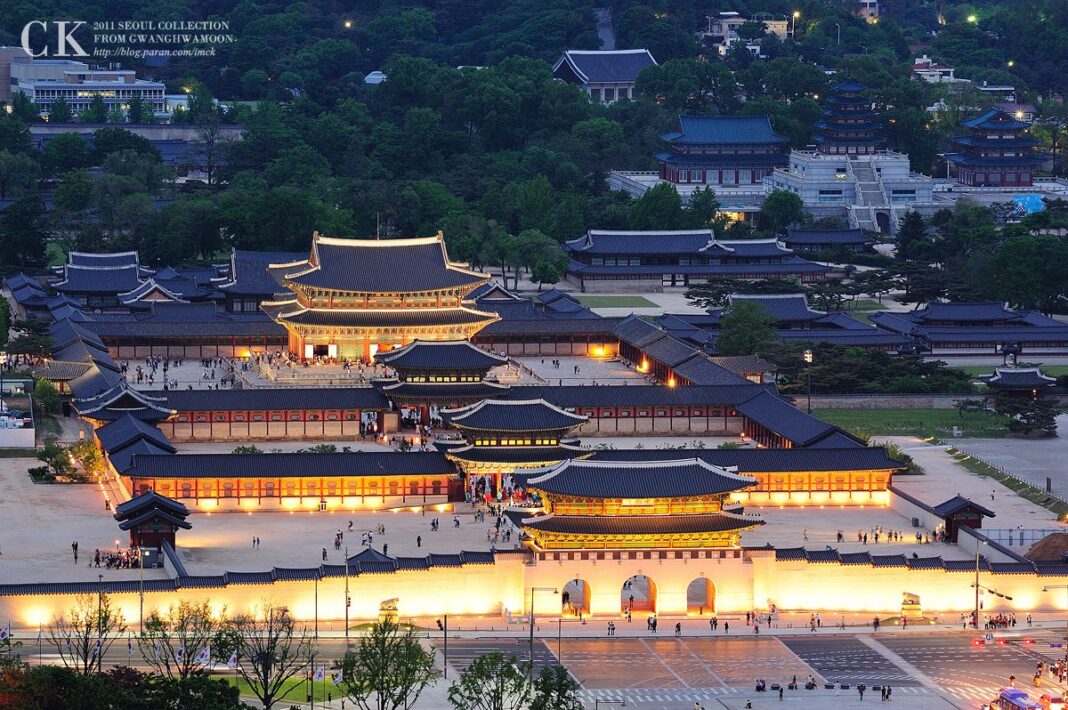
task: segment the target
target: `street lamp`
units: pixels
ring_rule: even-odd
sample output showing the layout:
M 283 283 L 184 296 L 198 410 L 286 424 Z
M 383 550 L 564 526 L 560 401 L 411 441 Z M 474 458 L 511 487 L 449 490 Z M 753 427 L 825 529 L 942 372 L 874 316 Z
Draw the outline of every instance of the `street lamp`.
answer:
M 803 358 L 807 365 L 806 369 L 807 381 L 807 413 L 812 414 L 812 389 L 811 366 L 814 360 L 814 352 L 810 349 L 806 349 L 803 354 Z
M 840 45 L 841 35 L 841 30 L 840 23 L 836 22 L 835 24 L 837 36 L 837 45 Z
M 969 23 L 973 24 L 977 23 L 978 19 L 977 15 L 973 14 L 971 14 L 967 16 L 966 21 Z
M 791 21 L 790 34 L 791 38 L 795 38 L 796 34 L 796 21 L 800 18 L 801 14 L 800 10 L 795 10 L 791 16 Z
M 1053 590 L 1062 589 L 1066 590 L 1066 597 L 1068 597 L 1068 585 L 1051 585 L 1043 587 L 1042 592 L 1049 592 Z M 1065 661 L 1068 665 L 1068 619 L 1066 619 L 1066 628 Z
M 530 607 L 529 614 L 530 618 L 529 647 L 529 656 L 528 677 L 532 677 L 533 668 L 534 630 L 535 621 L 534 606 L 534 598 L 535 592 L 550 592 L 554 594 L 558 593 L 557 588 L 543 587 L 531 587 L 530 594 Z

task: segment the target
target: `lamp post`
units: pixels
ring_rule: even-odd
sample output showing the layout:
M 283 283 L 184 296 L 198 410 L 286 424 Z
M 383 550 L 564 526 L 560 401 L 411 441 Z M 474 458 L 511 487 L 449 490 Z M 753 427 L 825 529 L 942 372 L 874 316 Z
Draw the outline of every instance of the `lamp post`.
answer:
M 140 583 L 139 598 L 139 628 L 143 634 L 143 617 L 144 595 L 144 577 L 143 573 L 145 561 L 144 548 L 139 545 L 138 547 L 139 579 Z
M 840 45 L 841 34 L 841 30 L 840 23 L 836 22 L 835 24 L 836 28 L 837 40 L 837 45 Z
M 97 627 L 98 632 L 97 647 L 97 655 L 98 673 L 102 673 L 102 611 L 103 575 L 98 573 L 98 604 Z
M 1066 592 L 1066 599 L 1068 599 L 1068 585 L 1052 585 L 1043 587 L 1042 592 L 1048 592 L 1059 589 L 1064 589 Z M 1066 619 L 1065 654 L 1065 663 L 1068 664 L 1068 619 Z
M 796 37 L 796 21 L 800 18 L 801 14 L 799 10 L 794 10 L 791 17 L 790 35 L 792 39 Z
M 314 580 L 314 636 L 317 641 L 318 638 L 318 584 L 319 578 L 317 575 Z M 346 567 L 347 565 L 347 558 L 346 560 Z
M 812 387 L 811 368 L 814 358 L 814 352 L 810 349 L 806 349 L 803 354 L 803 358 L 806 363 L 807 389 L 807 413 L 812 414 Z
M 348 559 L 349 559 L 347 545 L 345 551 L 345 606 L 344 618 L 345 628 L 344 635 L 345 633 L 346 645 L 349 638 L 349 611 L 350 601 L 349 588 Z
M 534 627 L 535 623 L 534 604 L 534 598 L 535 592 L 550 592 L 554 594 L 558 593 L 557 588 L 545 587 L 531 587 L 530 594 L 530 600 L 529 619 L 530 623 L 529 640 L 529 656 L 528 677 L 532 679 L 533 671 Z

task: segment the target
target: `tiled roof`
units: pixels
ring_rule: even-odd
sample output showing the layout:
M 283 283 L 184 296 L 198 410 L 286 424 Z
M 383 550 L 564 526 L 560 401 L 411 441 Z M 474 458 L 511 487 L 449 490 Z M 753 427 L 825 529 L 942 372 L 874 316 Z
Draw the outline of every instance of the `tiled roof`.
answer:
M 714 356 L 710 357 L 711 361 L 723 368 L 740 375 L 746 373 L 760 373 L 771 372 L 777 369 L 775 366 L 756 355 L 745 355 L 741 356 Z
M 583 237 L 564 243 L 569 251 L 590 254 L 622 255 L 629 254 L 695 254 L 714 240 L 710 229 L 671 231 L 657 230 L 647 231 L 605 230 L 591 229 Z
M 235 295 L 249 295 L 267 298 L 286 290 L 270 275 L 267 268 L 269 264 L 291 263 L 306 259 L 308 253 L 290 252 L 262 252 L 238 250 L 234 249 L 231 254 L 229 278 L 219 280 L 218 288 L 227 293 Z
M 964 497 L 958 495 L 932 508 L 937 515 L 944 518 L 967 508 L 970 508 L 987 517 L 997 517 L 994 512 Z
M 119 301 L 125 305 L 131 305 L 139 302 L 143 300 L 154 293 L 162 296 L 167 299 L 174 301 L 183 301 L 181 295 L 172 291 L 164 285 L 156 282 L 152 277 L 140 283 L 140 285 L 128 292 L 118 294 Z
M 216 477 L 224 478 L 261 477 L 268 471 L 272 477 L 302 477 L 413 475 L 452 475 L 456 468 L 443 454 L 436 452 L 399 452 L 357 451 L 330 453 L 302 453 L 298 452 L 251 454 L 183 454 L 171 456 L 140 456 L 135 458 L 133 467 L 127 470 L 124 475 L 141 478 L 183 478 Z
M 133 464 L 134 459 L 139 456 L 172 455 L 176 452 L 169 446 L 165 448 L 154 443 L 147 439 L 139 439 L 122 447 L 108 452 L 108 460 L 117 472 L 122 473 L 128 470 Z
M 540 398 L 565 409 L 580 407 L 649 406 L 728 406 L 737 405 L 768 389 L 769 385 L 749 384 L 673 387 L 658 385 L 600 386 L 567 385 L 563 386 L 531 385 L 512 386 L 506 399 L 535 399 Z
M 931 303 L 926 308 L 914 311 L 907 315 L 919 322 L 940 321 L 958 322 L 977 321 L 1011 321 L 1018 320 L 1021 314 L 1005 308 L 1002 303 L 990 302 L 976 302 L 974 303 Z
M 35 377 L 58 382 L 73 380 L 85 374 L 93 365 L 87 362 L 72 362 L 49 360 L 40 365 L 35 365 L 30 368 L 31 374 Z
M 94 431 L 96 436 L 106 451 L 111 451 L 120 449 L 139 439 L 144 439 L 164 449 L 169 449 L 172 453 L 176 451 L 162 432 L 156 427 L 126 413 Z
M 1056 378 L 1049 377 L 1042 375 L 1039 368 L 1008 368 L 996 367 L 994 375 L 981 376 L 980 379 L 992 387 L 1008 389 L 1017 388 L 1024 388 L 1049 387 L 1056 383 Z
M 542 399 L 523 400 L 509 399 L 507 400 L 485 400 L 470 406 L 458 409 L 442 410 L 441 415 L 451 425 L 465 430 L 492 432 L 522 432 L 567 430 L 579 426 L 588 420 L 588 416 L 571 413 Z
M 760 518 L 726 513 L 707 514 L 591 516 L 569 515 L 549 515 L 524 519 L 521 524 L 522 528 L 545 532 L 600 535 L 675 534 L 692 534 L 741 530 L 765 524 Z
M 358 240 L 321 237 L 317 233 L 313 238 L 311 256 L 304 262 L 270 267 L 271 274 L 282 283 L 287 281 L 305 286 L 352 292 L 367 292 L 428 291 L 461 287 L 474 287 L 489 280 L 489 276 L 459 267 L 449 262 L 443 238 L 440 233 L 436 237 L 413 239 Z
M 670 143 L 699 144 L 787 144 L 788 139 L 774 132 L 767 116 L 697 116 L 681 115 L 678 120 L 677 132 L 661 135 L 662 139 Z
M 640 348 L 649 343 L 662 337 L 664 331 L 652 323 L 632 314 L 621 321 L 612 329 L 612 334 L 619 338 L 621 342 Z
M 479 342 L 481 336 L 485 338 L 502 335 L 517 336 L 533 336 L 564 335 L 568 334 L 596 336 L 607 335 L 621 319 L 617 318 L 585 317 L 578 318 L 542 316 L 534 319 L 512 319 L 506 318 L 489 324 L 475 336 L 474 341 Z M 490 310 L 496 310 L 489 301 L 481 301 L 479 305 Z
M 866 244 L 872 241 L 869 237 L 865 236 L 861 229 L 838 230 L 808 229 L 789 228 L 784 241 L 789 245 L 797 244 L 804 245 L 839 244 L 847 245 Z
M 381 380 L 375 383 L 382 395 L 391 399 L 419 399 L 449 403 L 463 400 L 497 398 L 505 396 L 509 390 L 509 386 L 490 381 L 470 382 L 449 382 L 445 383 L 389 381 Z
M 410 327 L 491 322 L 497 319 L 497 315 L 462 307 L 409 309 L 356 309 L 350 310 L 332 309 L 306 309 L 290 302 L 280 303 L 263 303 L 263 310 L 279 322 L 303 325 L 359 328 L 374 327 Z
M 64 279 L 53 285 L 56 290 L 65 293 L 84 293 L 117 294 L 131 291 L 140 285 L 140 271 L 136 265 L 107 267 L 88 267 L 65 265 L 64 270 Z
M 838 428 L 806 413 L 780 397 L 767 391 L 763 391 L 749 400 L 737 405 L 736 409 L 746 417 L 799 446 L 808 446 L 833 433 L 842 432 Z M 865 445 L 853 437 L 846 435 L 846 439 L 853 439 L 858 447 Z
M 695 352 L 691 357 L 672 367 L 676 376 L 684 378 L 697 385 L 716 385 L 739 384 L 746 382 L 745 378 L 718 364 L 710 357 L 700 352 Z
M 134 528 L 138 528 L 148 522 L 162 520 L 176 527 L 184 529 L 191 529 L 192 525 L 185 520 L 183 516 L 177 515 L 164 508 L 151 508 L 144 511 L 121 520 L 118 526 L 120 530 L 126 531 Z
M 756 479 L 738 474 L 696 458 L 689 459 L 649 461 L 569 460 L 551 468 L 534 470 L 524 475 L 526 486 L 550 494 L 599 498 L 653 498 L 688 497 L 726 493 L 756 485 Z
M 779 449 L 765 448 L 659 450 L 655 449 L 615 449 L 593 451 L 591 458 L 595 460 L 640 461 L 671 460 L 681 458 L 698 458 L 714 466 L 736 469 L 739 474 L 752 475 L 759 473 L 788 472 L 879 470 L 903 468 L 904 464 L 889 458 L 884 447 L 854 447 L 842 449 L 794 448 Z
M 673 367 L 693 357 L 696 351 L 695 347 L 680 340 L 664 332 L 660 337 L 648 343 L 641 348 L 642 352 L 650 358 L 669 367 Z
M 643 69 L 658 64 L 647 49 L 629 49 L 627 50 L 567 50 L 556 63 L 553 68 L 554 74 L 564 62 L 572 69 L 579 79 L 586 83 L 633 83 Z
M 573 446 L 476 446 L 471 445 L 444 449 L 450 458 L 466 462 L 487 463 L 537 463 L 560 462 L 568 459 L 588 456 L 593 452 Z
M 509 359 L 486 351 L 465 340 L 453 341 L 431 341 L 415 340 L 407 345 L 387 352 L 379 352 L 376 356 L 376 360 L 399 370 L 411 369 L 416 370 L 438 369 L 443 370 L 465 369 L 484 370 L 507 362 Z
M 139 257 L 136 251 L 106 253 L 96 253 L 72 251 L 68 253 L 68 264 L 79 266 L 109 268 L 139 265 Z
M 114 517 L 118 521 L 154 508 L 166 509 L 177 515 L 184 517 L 188 516 L 189 512 L 188 508 L 180 502 L 162 495 L 154 491 L 149 491 L 120 504 L 116 505 Z
M 389 401 L 374 387 L 322 387 L 318 388 L 265 388 L 210 390 L 172 390 L 165 393 L 167 406 L 180 412 L 199 411 L 254 411 L 304 409 L 338 410 L 343 409 L 384 410 L 389 409 Z
M 742 303 L 753 303 L 758 305 L 778 322 L 814 321 L 822 318 L 828 314 L 824 312 L 811 309 L 808 305 L 806 295 L 800 294 L 734 294 L 729 297 L 731 305 Z
M 991 130 L 1024 130 L 1029 128 L 1029 124 L 1017 119 L 1013 116 L 997 108 L 991 108 L 978 116 L 962 121 L 962 125 L 970 129 Z

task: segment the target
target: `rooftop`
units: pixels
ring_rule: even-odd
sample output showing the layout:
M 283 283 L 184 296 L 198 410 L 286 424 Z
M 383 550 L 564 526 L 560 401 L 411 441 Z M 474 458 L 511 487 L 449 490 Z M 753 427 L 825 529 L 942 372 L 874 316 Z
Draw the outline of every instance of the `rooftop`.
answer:
M 268 268 L 278 283 L 354 293 L 421 292 L 465 288 L 470 289 L 489 281 L 490 276 L 462 268 L 449 261 L 442 233 L 426 238 L 366 240 L 327 238 L 315 232 L 310 254 L 306 259 L 294 262 L 271 264 Z
M 647 49 L 630 49 L 626 50 L 567 50 L 553 66 L 554 75 L 565 62 L 578 78 L 585 83 L 633 83 L 643 69 L 658 64 Z
M 516 475 L 526 487 L 549 494 L 595 498 L 626 498 L 630 499 L 681 498 L 730 493 L 757 484 L 756 479 L 711 464 L 698 458 L 676 460 L 628 461 L 571 459 L 549 469 L 538 469 Z
M 665 142 L 676 144 L 784 144 L 789 140 L 773 131 L 768 116 L 697 116 L 681 115 L 678 120 L 677 131 L 660 135 Z
M 461 369 L 487 370 L 492 367 L 506 363 L 508 359 L 483 350 L 465 340 L 445 341 L 435 341 L 415 340 L 407 345 L 387 352 L 381 352 L 376 355 L 376 360 L 398 370 Z
M 579 426 L 588 420 L 587 416 L 571 413 L 542 399 L 517 400 L 484 400 L 468 407 L 443 410 L 442 415 L 447 422 L 458 428 L 475 431 L 500 432 L 563 431 Z

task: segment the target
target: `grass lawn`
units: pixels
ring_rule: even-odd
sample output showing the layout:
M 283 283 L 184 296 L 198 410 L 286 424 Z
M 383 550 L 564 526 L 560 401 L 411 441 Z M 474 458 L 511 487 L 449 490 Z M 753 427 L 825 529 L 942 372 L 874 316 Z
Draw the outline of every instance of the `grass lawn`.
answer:
M 847 309 L 853 311 L 879 311 L 886 310 L 887 306 L 884 304 L 872 299 L 861 298 L 849 303 L 847 301 Z
M 307 680 L 302 679 L 292 679 L 284 684 L 283 689 L 284 696 L 280 698 L 279 707 L 286 707 L 285 701 L 292 703 L 307 703 Z M 335 698 L 341 698 L 342 691 L 331 682 L 329 676 L 332 672 L 328 666 L 326 682 L 319 681 L 313 682 L 314 690 L 314 700 L 319 701 L 326 700 L 328 692 Z M 254 694 L 245 680 L 239 676 L 228 675 L 221 677 L 227 682 L 238 687 L 240 694 L 247 697 L 254 698 Z
M 994 373 L 995 365 L 969 365 L 955 366 L 950 362 L 950 366 L 963 370 L 972 375 L 976 376 Z M 1042 374 L 1052 377 L 1058 377 L 1062 375 L 1068 375 L 1068 365 L 1041 365 L 1040 367 Z
M 597 295 L 575 294 L 574 297 L 584 305 L 593 308 L 656 308 L 657 304 L 641 296 L 607 296 Z
M 965 412 L 963 419 L 956 409 L 817 409 L 812 412 L 816 417 L 854 432 L 863 432 L 874 435 L 901 435 L 934 436 L 941 438 L 953 437 L 953 427 L 960 427 L 964 436 L 989 438 L 1006 436 L 1008 432 L 1005 417 L 992 412 Z

